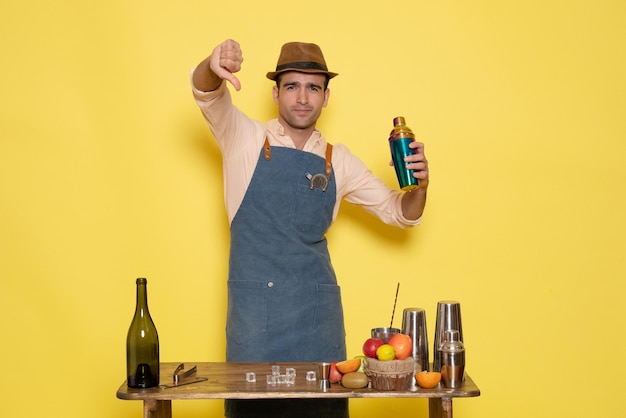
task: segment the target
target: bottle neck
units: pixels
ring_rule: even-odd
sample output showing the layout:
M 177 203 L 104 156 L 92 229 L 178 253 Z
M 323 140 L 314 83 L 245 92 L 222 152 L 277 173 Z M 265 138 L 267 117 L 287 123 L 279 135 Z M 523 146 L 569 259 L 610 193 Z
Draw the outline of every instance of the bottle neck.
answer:
M 147 316 L 149 315 L 147 299 L 147 286 L 145 282 L 140 282 L 138 279 L 137 285 L 137 289 L 136 310 L 135 315 L 143 316 Z

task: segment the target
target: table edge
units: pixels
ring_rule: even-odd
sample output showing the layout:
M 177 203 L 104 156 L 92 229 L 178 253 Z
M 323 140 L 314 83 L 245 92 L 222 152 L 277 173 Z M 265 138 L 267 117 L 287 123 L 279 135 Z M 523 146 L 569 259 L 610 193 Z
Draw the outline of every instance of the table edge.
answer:
M 464 387 L 460 388 L 447 388 L 426 389 L 420 388 L 403 391 L 380 391 L 369 388 L 359 389 L 351 389 L 345 388 L 338 383 L 332 385 L 330 390 L 326 391 L 283 390 L 269 391 L 248 391 L 244 390 L 232 391 L 200 392 L 191 391 L 183 394 L 179 390 L 158 388 L 142 389 L 128 388 L 125 380 L 117 391 L 116 398 L 124 400 L 174 400 L 197 399 L 274 399 L 323 398 L 444 398 L 468 398 L 480 396 L 480 390 L 467 373 L 466 375 Z M 217 364 L 220 362 L 201 362 L 197 365 Z

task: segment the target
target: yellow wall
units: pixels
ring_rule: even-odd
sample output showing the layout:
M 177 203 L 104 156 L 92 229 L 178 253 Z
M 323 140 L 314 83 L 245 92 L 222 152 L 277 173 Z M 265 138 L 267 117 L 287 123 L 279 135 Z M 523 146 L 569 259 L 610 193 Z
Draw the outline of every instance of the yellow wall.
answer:
M 163 361 L 223 361 L 228 228 L 223 206 L 220 155 L 188 91 L 188 70 L 228 36 L 239 40 L 244 51 L 243 90 L 233 98 L 243 110 L 262 120 L 274 116 L 270 82 L 263 75 L 274 66 L 281 43 L 292 40 L 313 41 L 322 45 L 331 69 L 341 73 L 331 84 L 332 97 L 320 125 L 331 142 L 344 142 L 390 185 L 395 185 L 386 142 L 393 116 L 403 115 L 425 145 L 433 174 L 425 223 L 409 233 L 378 224 L 362 211 L 346 204 L 329 236 L 333 258 L 343 290 L 350 355 L 357 355 L 371 327 L 388 325 L 397 281 L 401 282 L 398 310 L 414 306 L 426 308 L 431 341 L 437 300 L 458 299 L 462 304 L 469 372 L 483 391 L 480 398 L 455 401 L 456 417 L 623 417 L 626 404 L 619 390 L 626 374 L 623 327 L 625 290 L 626 60 L 624 53 L 626 5 L 622 0 L 432 1 L 403 0 L 367 7 L 363 2 L 313 2 L 119 1 L 38 0 L 31 2 L 4 1 L 0 7 L 0 336 L 0 389 L 3 417 L 45 416 L 75 418 L 139 417 L 141 403 L 116 400 L 115 392 L 125 377 L 125 336 L 134 308 L 134 278 L 147 276 L 151 311 L 159 329 Z M 357 400 L 352 403 L 353 417 L 408 416 L 427 409 L 424 400 Z M 175 417 L 221 416 L 221 401 L 175 402 Z

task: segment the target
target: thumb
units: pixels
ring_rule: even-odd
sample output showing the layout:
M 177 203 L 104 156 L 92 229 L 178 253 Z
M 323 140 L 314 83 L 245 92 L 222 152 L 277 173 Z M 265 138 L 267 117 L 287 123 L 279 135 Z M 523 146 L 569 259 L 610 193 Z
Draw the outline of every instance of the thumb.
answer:
M 234 74 L 230 73 L 230 76 L 225 78 L 227 80 L 231 83 L 236 90 L 236 91 L 240 91 L 241 87 L 241 84 L 237 77 Z
M 238 92 L 241 88 L 241 84 L 237 77 L 233 73 L 227 69 L 218 64 L 216 65 L 212 65 L 211 67 L 214 73 L 221 79 L 229 81 Z

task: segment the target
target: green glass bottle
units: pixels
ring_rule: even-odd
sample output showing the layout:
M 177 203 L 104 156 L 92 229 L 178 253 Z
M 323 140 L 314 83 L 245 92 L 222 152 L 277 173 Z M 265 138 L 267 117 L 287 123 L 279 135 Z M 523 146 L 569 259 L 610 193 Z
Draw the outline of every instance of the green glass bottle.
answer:
M 148 310 L 147 297 L 147 281 L 144 277 L 136 279 L 137 295 L 136 308 L 135 313 L 127 334 L 127 383 L 130 388 L 147 388 L 159 386 L 159 346 L 157 330 Z

